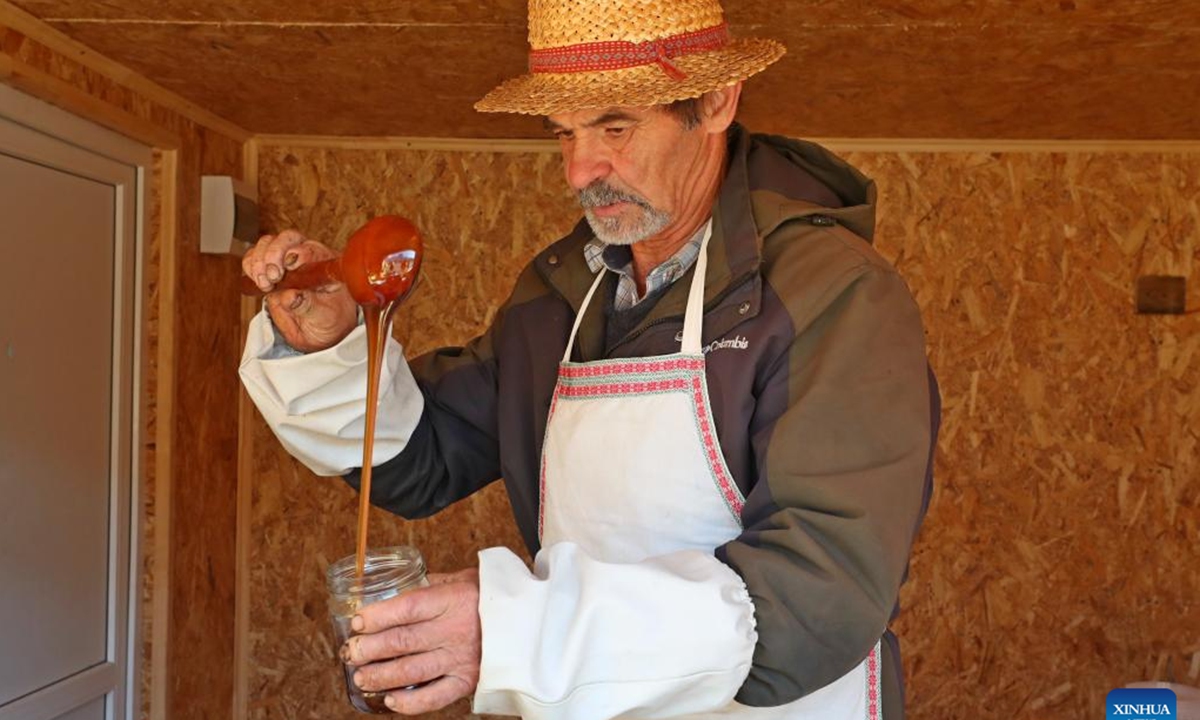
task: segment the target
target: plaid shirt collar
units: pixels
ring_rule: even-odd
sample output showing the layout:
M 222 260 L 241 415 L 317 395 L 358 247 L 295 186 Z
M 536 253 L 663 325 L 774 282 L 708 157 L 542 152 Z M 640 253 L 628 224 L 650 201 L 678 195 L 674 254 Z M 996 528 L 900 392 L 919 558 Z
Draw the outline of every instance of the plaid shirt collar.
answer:
M 618 285 L 614 301 L 614 309 L 618 311 L 629 309 L 646 297 L 671 284 L 686 272 L 697 259 L 706 229 L 711 220 L 701 226 L 692 238 L 672 256 L 652 270 L 646 278 L 646 295 L 639 296 L 633 274 L 631 249 L 627 246 L 608 245 L 595 238 L 591 239 L 584 248 L 585 258 L 593 274 L 605 268 L 619 274 Z

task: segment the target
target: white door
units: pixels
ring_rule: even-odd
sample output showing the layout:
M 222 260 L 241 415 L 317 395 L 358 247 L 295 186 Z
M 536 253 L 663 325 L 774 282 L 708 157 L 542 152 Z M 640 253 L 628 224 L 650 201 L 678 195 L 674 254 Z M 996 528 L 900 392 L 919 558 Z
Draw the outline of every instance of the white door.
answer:
M 138 168 L 4 118 L 6 106 L 0 101 L 0 720 L 118 720 L 128 717 L 130 694 L 131 568 L 134 483 L 136 318 L 135 244 L 137 228 Z

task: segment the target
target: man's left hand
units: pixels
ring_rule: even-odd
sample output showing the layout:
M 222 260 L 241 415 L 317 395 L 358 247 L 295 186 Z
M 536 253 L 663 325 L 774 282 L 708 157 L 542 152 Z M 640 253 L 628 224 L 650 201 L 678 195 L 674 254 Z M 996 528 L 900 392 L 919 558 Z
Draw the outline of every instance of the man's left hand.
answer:
M 419 714 L 442 708 L 459 699 L 473 695 L 479 679 L 481 652 L 481 632 L 478 605 L 479 587 L 478 570 L 470 569 L 455 574 L 429 574 L 430 586 L 407 592 L 399 596 L 362 607 L 351 624 L 357 634 L 346 642 L 341 651 L 344 662 L 358 667 L 353 679 L 360 689 L 371 692 L 387 691 L 386 701 L 389 708 L 400 714 Z

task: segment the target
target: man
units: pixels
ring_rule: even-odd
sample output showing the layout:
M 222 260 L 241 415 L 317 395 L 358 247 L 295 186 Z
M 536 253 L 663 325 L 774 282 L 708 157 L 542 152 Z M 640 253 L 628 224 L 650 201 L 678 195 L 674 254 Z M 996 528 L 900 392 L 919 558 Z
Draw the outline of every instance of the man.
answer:
M 887 628 L 928 494 L 939 407 L 917 308 L 902 280 L 869 246 L 874 220 L 874 184 L 814 144 L 749 134 L 733 122 L 743 81 L 781 57 L 784 48 L 769 40 L 729 40 L 717 0 L 542 0 L 530 3 L 531 74 L 504 83 L 478 104 L 480 110 L 541 114 L 561 143 L 567 180 L 578 194 L 587 219 L 533 260 L 486 334 L 462 348 L 440 350 L 406 364 L 393 346 L 385 374 L 371 501 L 406 517 L 427 516 L 503 476 L 520 530 L 536 560 L 532 571 L 504 547 L 481 551 L 478 568 L 438 578 L 434 586 L 362 609 L 342 656 L 359 668 L 355 680 L 365 690 L 389 690 L 388 706 L 400 713 L 424 712 L 473 694 L 475 711 L 543 718 L 673 717 L 902 718 L 899 650 Z M 363 337 L 344 288 L 273 292 L 250 334 L 242 373 L 248 389 L 283 443 L 318 474 L 354 473 L 361 440 Z M 261 240 L 243 264 L 266 292 L 289 270 L 332 252 L 292 231 Z

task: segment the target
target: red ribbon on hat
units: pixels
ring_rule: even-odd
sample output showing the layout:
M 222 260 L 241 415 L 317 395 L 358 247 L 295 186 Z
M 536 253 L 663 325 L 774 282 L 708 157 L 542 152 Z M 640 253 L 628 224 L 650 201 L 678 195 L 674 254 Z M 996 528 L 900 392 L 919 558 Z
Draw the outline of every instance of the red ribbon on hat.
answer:
M 728 25 L 723 23 L 720 25 L 654 40 L 637 43 L 628 41 L 609 41 L 586 43 L 555 48 L 532 50 L 529 59 L 530 72 L 536 74 L 605 71 L 656 64 L 670 77 L 679 82 L 688 76 L 670 61 L 674 58 L 719 49 L 729 42 Z

